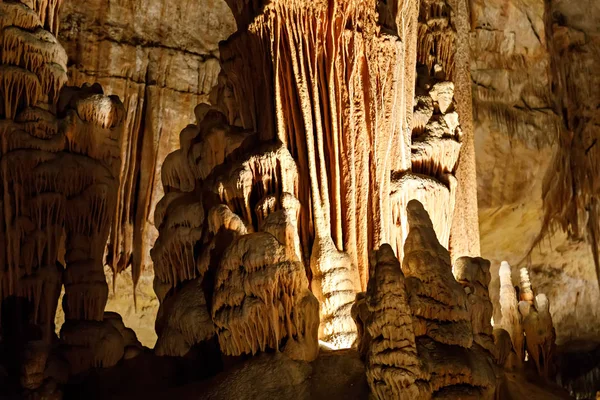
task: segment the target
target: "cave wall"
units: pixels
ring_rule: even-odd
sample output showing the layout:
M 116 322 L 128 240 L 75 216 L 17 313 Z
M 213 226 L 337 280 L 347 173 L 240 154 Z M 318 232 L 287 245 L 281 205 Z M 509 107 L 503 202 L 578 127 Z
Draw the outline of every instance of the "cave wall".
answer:
M 598 85 L 590 68 L 597 59 L 597 26 L 592 23 L 595 14 L 592 2 L 551 1 L 549 12 L 543 0 L 489 1 L 474 0 L 471 5 L 471 65 L 474 111 L 478 190 L 482 256 L 492 260 L 491 296 L 498 296 L 498 269 L 503 259 L 513 266 L 513 278 L 518 279 L 518 266 L 529 266 L 533 288 L 548 295 L 559 344 L 580 340 L 598 340 L 600 316 L 595 305 L 599 300 L 598 285 L 590 245 L 583 240 L 571 240 L 559 229 L 529 252 L 542 228 L 544 218 L 543 199 L 544 176 L 553 165 L 553 158 L 559 146 L 559 133 L 567 127 L 563 115 L 557 107 L 557 93 L 552 92 L 554 78 L 551 56 L 558 51 L 566 52 L 559 59 L 571 64 L 569 79 L 573 81 L 572 90 L 581 91 L 587 107 L 597 106 Z M 564 36 L 585 38 L 582 43 L 565 43 L 556 33 L 556 27 L 547 32 L 556 17 L 560 19 Z M 546 178 L 551 181 L 560 179 L 553 169 Z

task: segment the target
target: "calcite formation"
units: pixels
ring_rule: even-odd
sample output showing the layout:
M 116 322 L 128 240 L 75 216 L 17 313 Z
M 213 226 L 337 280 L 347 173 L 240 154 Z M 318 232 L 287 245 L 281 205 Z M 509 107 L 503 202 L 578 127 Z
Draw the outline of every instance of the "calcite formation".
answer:
M 466 302 L 467 310 L 470 315 L 474 342 L 494 354 L 496 351 L 494 344 L 493 329 L 491 323 L 493 311 L 493 306 L 489 294 L 488 287 L 491 280 L 490 267 L 490 262 L 482 258 L 461 257 L 453 264 L 453 273 L 456 279 L 464 288 L 467 298 Z
M 454 271 L 460 279 L 460 283 L 453 277 L 448 251 L 439 244 L 431 220 L 420 202 L 413 200 L 408 203 L 409 230 L 402 269 L 389 244 L 373 253 L 371 275 L 366 295 L 359 297 L 354 309 L 362 335 L 359 347 L 364 349 L 368 381 L 374 398 L 492 398 L 495 392 L 496 378 L 493 365 L 496 349 L 492 339 L 491 310 L 486 286 L 489 281 L 489 262 L 483 259 L 459 258 Z
M 368 316 L 365 321 L 365 334 L 371 338 L 366 345 L 368 349 L 366 356 L 368 382 L 375 397 L 379 399 L 421 399 L 430 397 L 429 375 L 417 353 L 411 310 L 408 300 L 403 272 L 399 263 L 390 245 L 385 244 L 378 250 L 373 252 L 372 259 L 371 274 L 365 300 L 368 310 Z M 362 342 L 367 338 L 363 335 Z
M 298 190 L 298 176 L 296 165 L 287 150 L 280 144 L 250 144 L 254 136 L 229 124 L 224 114 L 204 104 L 197 107 L 198 125 L 186 127 L 180 135 L 181 149 L 166 158 L 162 176 L 167 195 L 159 202 L 155 216 L 160 235 L 152 252 L 156 270 L 155 287 L 162 304 L 157 325 L 159 354 L 184 356 L 193 345 L 207 341 L 216 335 L 223 353 L 229 355 L 253 354 L 270 349 L 280 350 L 293 359 L 313 360 L 318 352 L 319 304 L 310 290 L 305 266 L 302 261 L 297 221 L 300 208 L 296 195 Z
M 152 323 L 151 319 L 139 321 L 143 314 L 155 314 L 156 310 L 140 312 L 142 307 L 154 306 L 159 302 L 141 301 L 137 304 L 137 313 L 127 305 L 135 294 L 143 296 L 153 288 L 144 287 L 152 281 L 153 272 L 150 251 L 158 235 L 153 216 L 157 204 L 164 194 L 161 182 L 161 167 L 166 156 L 179 147 L 178 136 L 181 130 L 194 121 L 193 109 L 200 102 L 208 100 L 212 89 L 217 83 L 220 70 L 218 43 L 235 31 L 235 22 L 224 0 L 190 0 L 174 2 L 167 0 L 138 0 L 114 3 L 101 0 L 89 0 L 83 5 L 75 0 L 64 0 L 60 12 L 60 32 L 58 36 L 70 59 L 68 70 L 71 85 L 81 85 L 87 82 L 99 82 L 107 92 L 118 95 L 127 109 L 120 148 L 123 163 L 120 173 L 119 193 L 107 248 L 109 265 L 114 273 L 113 280 L 125 281 L 116 275 L 122 272 L 131 273 L 132 284 L 136 285 L 142 277 L 143 286 L 136 289 L 123 284 L 114 295 L 126 319 L 138 320 L 141 327 Z
M 500 278 L 500 305 L 502 317 L 498 326 L 507 331 L 511 338 L 519 363 L 524 359 L 524 344 L 522 323 L 518 308 L 518 301 L 515 289 L 513 285 L 511 269 L 510 265 L 506 262 L 502 262 L 499 272 Z
M 154 349 L 155 354 L 162 356 L 185 356 L 195 344 L 208 341 L 217 334 L 206 303 L 206 297 L 202 288 L 202 279 L 195 279 L 189 281 L 184 285 L 176 296 L 171 296 L 162 303 L 156 321 L 156 328 L 159 339 Z
M 295 248 L 308 271 L 312 290 L 321 304 L 320 339 L 336 347 L 348 347 L 356 337 L 350 310 L 356 294 L 365 289 L 368 276 L 368 251 L 386 242 L 392 243 L 401 258 L 407 233 L 406 206 L 411 197 L 422 199 L 433 216 L 441 239 L 447 247 L 451 237 L 456 192 L 460 189 L 455 178 L 463 136 L 459 123 L 459 107 L 454 103 L 453 62 L 455 30 L 448 20 L 443 27 L 433 20 L 449 17 L 448 8 L 411 1 L 394 2 L 377 8 L 375 1 L 348 2 L 302 1 L 261 3 L 229 2 L 238 25 L 238 33 L 221 45 L 222 73 L 213 105 L 225 115 L 230 125 L 236 124 L 251 132 L 262 142 L 280 142 L 287 151 L 300 179 L 292 192 L 299 204 L 297 219 L 299 245 Z M 248 195 L 224 184 L 228 205 L 249 226 L 259 227 L 251 215 L 257 200 L 263 208 L 262 194 L 248 203 Z M 416 82 L 418 22 L 429 26 L 421 76 Z M 235 191 L 246 204 L 244 210 L 230 204 Z M 181 171 L 177 178 L 190 183 L 191 174 Z M 255 72 L 266 78 L 258 81 L 252 77 Z M 425 10 L 419 18 L 419 6 Z
M 318 352 L 317 331 L 319 323 L 318 304 L 314 296 L 308 289 L 308 282 L 303 265 L 294 254 L 291 258 L 282 242 L 268 232 L 259 232 L 238 237 L 227 249 L 216 273 L 212 312 L 222 351 L 227 354 L 238 355 L 244 353 L 255 353 L 269 348 L 281 350 L 291 358 L 310 361 L 316 358 Z M 287 338 L 283 346 L 282 338 Z
M 527 358 L 533 362 L 539 375 L 546 379 L 550 378 L 554 368 L 554 356 L 556 335 L 549 309 L 549 302 L 545 294 L 541 293 L 536 295 L 529 279 L 527 267 L 520 270 L 520 287 L 515 287 L 519 289 L 521 301 L 517 300 L 516 291 L 512 285 L 511 268 L 507 262 L 503 262 L 500 271 L 501 286 L 500 291 L 500 303 L 502 314 L 502 318 L 498 326 L 509 333 L 516 355 L 516 362 L 507 359 L 506 367 L 519 367 L 526 359 L 525 350 L 527 354 Z M 503 360 L 508 351 L 499 349 Z M 494 329 L 494 336 L 499 340 L 499 336 Z M 502 348 L 508 345 L 502 343 Z
M 599 116 L 597 111 L 600 104 L 600 93 L 597 89 L 600 81 L 597 75 L 588 73 L 590 66 L 600 62 L 600 35 L 597 22 L 594 18 L 597 5 L 590 3 L 582 9 L 568 7 L 564 2 L 554 0 L 545 2 L 545 31 L 549 46 L 553 99 L 553 111 L 562 117 L 558 132 L 559 145 L 544 180 L 543 192 L 544 208 L 544 223 L 536 244 L 546 235 L 557 229 L 561 229 L 573 239 L 585 239 L 590 243 L 596 270 L 596 276 L 600 286 L 600 185 L 596 179 L 589 179 L 598 169 L 600 161 L 600 149 L 597 145 L 597 141 L 600 136 Z
M 14 324 L 2 327 L 2 342 L 18 344 L 10 352 L 20 386 L 29 397 L 58 398 L 75 383 L 136 373 L 141 365 L 150 377 L 155 366 L 179 384 L 188 384 L 188 377 L 224 372 L 213 381 L 200 382 L 202 396 L 223 398 L 235 393 L 252 398 L 281 387 L 289 394 L 285 379 L 299 383 L 295 398 L 335 391 L 309 386 L 311 372 L 316 381 L 347 372 L 343 365 L 366 366 L 360 384 L 376 399 L 492 398 L 499 384 L 511 385 L 505 368 L 517 374 L 528 358 L 544 378 L 553 376 L 555 335 L 547 297 L 534 291 L 527 268 L 520 271 L 520 288 L 514 288 L 509 264 L 500 266 L 500 319 L 493 330 L 489 262 L 479 257 L 467 40 L 469 7 L 480 8 L 480 0 L 228 1 L 239 32 L 197 60 L 197 54 L 176 55 L 181 43 L 195 38 L 175 38 L 169 28 L 156 40 L 139 40 L 140 21 L 130 27 L 109 23 L 111 47 L 93 69 L 71 59 L 56 39 L 60 0 L 0 2 L 0 174 L 2 178 L 0 246 L 0 300 Z M 151 256 L 154 269 L 154 290 L 160 304 L 155 327 L 158 338 L 154 352 L 145 349 L 118 314 L 105 311 L 109 289 L 103 271 L 121 272 L 130 267 L 134 287 Z M 141 111 L 139 94 L 128 91 L 139 83 L 179 90 L 186 115 L 164 130 L 150 116 L 156 91 L 144 89 Z M 120 68 L 127 104 L 105 93 L 99 84 L 65 87 L 68 60 L 74 82 Z M 577 197 L 583 193 L 590 239 L 596 236 L 593 186 L 580 191 L 576 183 Z M 63 286 L 64 323 L 58 340 L 53 333 L 54 312 Z M 112 4 L 98 19 L 112 21 L 114 11 L 140 8 L 136 2 Z M 567 127 L 573 131 L 582 112 L 565 102 Z M 196 81 L 171 82 L 187 65 L 198 70 Z M 165 52 L 171 57 L 163 72 L 146 63 L 149 56 L 159 60 Z M 65 36 L 74 38 L 87 22 L 71 18 Z M 578 211 L 559 214 L 571 228 L 584 219 Z M 485 112 L 512 123 L 510 111 L 489 106 Z M 161 3 L 165 11 L 183 12 L 188 2 Z M 547 187 L 548 200 L 569 176 Z M 477 91 L 481 105 L 489 100 L 486 88 Z M 151 251 L 146 251 L 153 240 L 152 226 L 160 231 Z M 586 135 L 571 135 L 572 143 L 588 140 Z M 112 372 L 88 373 L 92 368 L 113 368 Z M 260 378 L 273 365 L 264 389 Z M 168 132 L 184 126 L 175 141 Z M 135 47 L 135 68 L 128 53 Z M 556 160 L 572 157 L 561 150 Z M 557 219 L 551 215 L 545 222 L 550 227 Z M 588 146 L 593 167 L 594 144 Z
M 471 347 L 473 340 L 473 335 L 470 316 L 466 306 L 467 295 L 460 284 L 454 279 L 449 253 L 438 241 L 431 221 L 422 204 L 414 200 L 408 204 L 408 220 L 410 231 L 405 243 L 405 252 L 403 262 L 403 268 L 410 297 L 410 304 L 413 311 L 416 335 L 430 337 L 441 343 L 461 346 L 467 348 Z
M 121 162 L 119 149 L 125 111 L 118 98 L 105 96 L 100 85 L 87 85 L 82 88 L 65 87 L 67 55 L 53 34 L 58 30 L 58 11 L 61 1 L 4 2 L 0 3 L 0 57 L 1 67 L 0 133 L 2 140 L 0 164 L 2 180 L 2 230 L 0 237 L 3 249 L 0 262 L 0 301 L 2 308 L 15 318 L 2 326 L 3 332 L 18 332 L 19 326 L 30 326 L 29 331 L 16 341 L 25 347 L 21 385 L 34 397 L 61 398 L 57 385 L 66 383 L 68 377 L 95 367 L 111 367 L 122 359 L 126 346 L 141 347 L 133 332 L 126 329 L 118 316 L 107 316 L 104 311 L 108 290 L 104 274 L 104 252 L 116 203 Z M 67 321 L 62 327 L 60 348 L 54 336 L 54 316 L 62 286 L 64 285 L 63 308 Z M 67 359 L 69 366 L 61 368 L 59 359 Z M 21 350 L 16 343 L 12 351 L 17 354 Z

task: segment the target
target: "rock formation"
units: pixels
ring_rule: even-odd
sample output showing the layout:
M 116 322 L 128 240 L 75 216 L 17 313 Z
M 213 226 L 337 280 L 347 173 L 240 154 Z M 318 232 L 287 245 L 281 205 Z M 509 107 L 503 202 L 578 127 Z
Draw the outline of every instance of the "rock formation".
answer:
M 489 280 L 489 262 L 482 259 L 460 258 L 455 268 L 463 286 L 456 281 L 452 274 L 448 251 L 439 244 L 427 212 L 417 200 L 411 200 L 408 205 L 409 233 L 406 242 L 402 269 L 389 244 L 384 245 L 372 255 L 371 276 L 365 297 L 359 295 L 353 311 L 362 332 L 358 349 L 364 349 L 368 381 L 375 398 L 385 399 L 390 398 L 492 398 L 495 392 L 496 380 L 492 359 L 497 353 L 492 337 L 491 310 L 486 285 Z
M 361 341 L 367 340 L 366 346 L 367 378 L 374 396 L 379 399 L 414 399 L 429 398 L 431 391 L 428 381 L 430 377 L 418 356 L 413 327 L 412 314 L 408 300 L 403 272 L 391 246 L 386 244 L 372 254 L 371 274 L 365 300 L 368 308 L 368 314 L 364 333 L 372 340 L 364 336 Z
M 556 335 L 551 315 L 550 316 L 549 302 L 545 294 L 538 294 L 535 299 L 535 307 L 537 311 L 539 320 L 538 330 L 541 341 L 540 346 L 541 370 L 537 370 L 543 377 L 548 379 L 553 371 L 556 346 L 555 342 L 556 338 Z
M 516 277 L 508 263 L 492 263 L 480 258 L 474 144 L 484 149 L 482 205 L 484 225 L 506 216 L 505 227 L 522 215 L 528 235 L 497 235 L 496 259 L 503 251 L 537 244 L 556 227 L 568 231 L 570 240 L 588 239 L 598 266 L 597 189 L 592 177 L 596 163 L 594 90 L 584 90 L 590 105 L 576 93 L 587 66 L 597 58 L 597 30 L 586 15 L 579 23 L 561 1 L 399 0 L 230 0 L 101 2 L 0 0 L 0 320 L 0 395 L 34 398 L 109 397 L 179 397 L 231 398 L 365 398 L 369 389 L 373 398 L 475 398 L 541 396 L 524 370 L 535 368 L 548 388 L 557 368 L 554 321 L 570 321 L 556 295 L 542 295 L 538 278 L 552 273 L 525 256 L 539 257 L 539 250 L 521 251 Z M 138 311 L 137 327 L 146 331 L 143 342 L 157 345 L 146 350 L 126 323 Z M 64 320 L 56 337 L 53 317 L 61 295 Z M 555 132 L 560 142 L 552 165 L 546 162 Z M 549 180 L 537 183 L 534 172 L 550 165 Z M 507 155 L 505 163 L 490 162 L 489 153 Z M 540 205 L 544 193 L 545 219 L 531 205 Z M 124 98 L 105 95 L 100 82 Z M 575 304 L 587 293 L 576 284 Z M 564 263 L 560 278 L 577 268 Z M 128 279 L 134 289 L 117 296 Z M 126 320 L 110 310 L 126 309 Z M 66 12 L 59 27 L 61 5 Z
M 586 222 L 581 221 L 579 234 L 570 239 L 562 224 L 554 224 L 538 246 L 531 246 L 538 238 L 544 222 L 543 192 L 550 190 L 559 197 L 546 196 L 548 206 L 571 201 L 581 198 L 580 206 L 586 203 L 582 185 L 562 180 L 584 169 L 583 164 L 593 157 L 593 146 L 586 156 L 585 151 L 595 139 L 567 139 L 569 130 L 564 129 L 564 87 L 569 86 L 570 99 L 577 97 L 577 102 L 569 100 L 569 118 L 574 121 L 579 110 L 592 110 L 598 97 L 595 82 L 597 77 L 592 68 L 576 66 L 597 64 L 597 52 L 590 50 L 598 40 L 597 6 L 594 1 L 577 2 L 530 0 L 519 1 L 488 0 L 471 2 L 471 66 L 479 209 L 482 255 L 492 261 L 492 282 L 489 288 L 493 303 L 497 305 L 498 287 L 498 268 L 501 261 L 508 260 L 513 266 L 513 277 L 518 277 L 519 268 L 527 265 L 531 279 L 537 290 L 546 294 L 552 303 L 552 314 L 559 346 L 571 342 L 594 341 L 600 332 L 600 314 L 595 306 L 600 298 L 591 247 L 585 241 Z M 566 33 L 571 37 L 585 37 L 583 45 L 576 40 L 569 46 L 556 31 Z M 581 118 L 581 125 L 591 133 L 594 127 L 589 118 Z M 555 216 L 572 219 L 571 213 L 565 209 Z M 563 153 L 562 160 L 555 160 L 553 154 Z M 575 162 L 580 165 L 571 170 L 568 166 Z M 587 144 L 574 145 L 576 141 Z
M 223 353 L 229 355 L 253 354 L 269 349 L 280 350 L 293 359 L 313 360 L 318 352 L 317 338 L 319 305 L 309 288 L 309 283 L 302 260 L 297 225 L 299 206 L 295 194 L 298 189 L 298 179 L 296 167 L 287 150 L 280 145 L 267 144 L 250 147 L 244 139 L 253 139 L 252 135 L 228 124 L 226 115 L 201 104 L 197 108 L 198 126 L 187 126 L 180 135 L 181 149 L 167 157 L 163 169 L 163 183 L 168 193 L 157 206 L 156 221 L 161 233 L 152 252 L 156 270 L 155 287 L 161 303 L 157 328 L 159 354 L 184 356 L 193 345 L 206 341 L 216 334 Z
M 503 262 L 500 268 L 500 305 L 502 317 L 498 325 L 501 330 L 508 332 L 510 336 L 517 359 L 515 364 L 507 358 L 504 365 L 508 367 L 520 367 L 527 359 L 532 360 L 539 375 L 546 379 L 550 377 L 553 367 L 556 335 L 549 309 L 549 303 L 545 294 L 540 293 L 534 297 L 535 293 L 530 282 L 527 268 L 521 268 L 520 273 L 520 288 L 512 285 L 510 264 Z M 494 330 L 494 334 L 500 359 L 504 359 L 508 352 L 508 346 L 504 334 Z M 517 300 L 515 288 L 519 290 L 521 301 Z
M 3 320 L 2 332 L 17 333 L 21 326 L 29 326 L 23 336 L 16 339 L 10 352 L 19 359 L 22 350 L 22 386 L 33 396 L 61 397 L 57 384 L 65 384 L 68 377 L 96 366 L 113 366 L 123 357 L 125 345 L 140 346 L 133 333 L 104 313 L 108 290 L 104 274 L 104 252 L 115 207 L 121 162 L 119 149 L 125 110 L 118 98 L 105 96 L 100 86 L 65 87 L 67 55 L 53 34 L 57 33 L 59 1 L 47 2 L 0 2 L 1 42 L 0 54 L 2 74 L 0 110 L 2 197 L 2 257 L 0 267 L 0 304 L 9 314 L 8 326 Z M 63 283 L 64 287 L 63 307 L 67 321 L 61 329 L 61 346 L 57 348 L 54 333 L 54 316 Z M 64 357 L 69 362 L 66 368 L 55 369 L 56 360 Z
M 523 330 L 521 318 L 518 307 L 518 301 L 515 289 L 513 285 L 510 265 L 506 262 L 503 262 L 500 268 L 500 297 L 501 319 L 498 326 L 508 332 L 512 340 L 514 349 L 520 363 L 524 358 L 524 347 Z
M 482 258 L 461 257 L 453 264 L 453 272 L 456 279 L 464 288 L 467 298 L 466 302 L 467 310 L 470 315 L 474 342 L 494 354 L 495 352 L 493 330 L 491 323 L 493 311 L 493 306 L 490 300 L 488 286 L 491 279 L 490 268 L 490 262 Z
M 389 5 L 377 15 L 373 1 L 338 3 L 274 2 L 262 9 L 256 4 L 230 2 L 239 28 L 237 34 L 221 45 L 222 73 L 211 107 L 199 106 L 196 111 L 199 126 L 182 130 L 181 149 L 168 156 L 161 170 L 167 193 L 157 208 L 157 225 L 169 218 L 169 205 L 178 196 L 171 191 L 188 193 L 210 190 L 210 200 L 202 193 L 203 212 L 210 212 L 216 194 L 244 228 L 226 240 L 258 230 L 272 233 L 306 268 L 312 291 L 320 302 L 320 339 L 337 348 L 349 347 L 357 336 L 350 310 L 357 293 L 366 288 L 369 249 L 391 241 L 401 258 L 407 231 L 406 205 L 411 198 L 421 199 L 433 215 L 436 228 L 445 245 L 449 246 L 456 194 L 459 189 L 455 176 L 463 137 L 454 96 L 455 84 L 449 80 L 454 70 L 452 45 L 433 55 L 434 66 L 427 57 L 417 82 L 415 60 L 405 54 L 419 36 L 415 1 Z M 163 228 L 152 253 L 161 294 L 183 281 L 202 276 L 193 266 L 222 265 L 226 244 L 209 256 L 192 253 L 195 243 L 210 243 L 213 239 L 201 236 L 202 217 L 186 232 L 181 227 Z M 285 193 L 296 204 L 284 219 L 278 217 L 276 234 L 263 221 L 283 203 L 280 194 Z M 437 52 L 444 35 L 431 21 L 425 53 Z M 421 24 L 436 18 L 438 5 L 425 4 Z M 250 131 L 264 146 L 249 147 L 241 142 L 249 143 Z M 306 43 L 293 33 L 293 25 L 301 32 L 311 32 Z M 267 78 L 257 83 L 246 64 Z M 224 166 L 240 160 L 243 173 Z M 179 244 L 183 239 L 187 244 L 181 261 L 171 257 L 181 255 Z M 282 168 L 281 177 L 273 177 L 274 160 Z M 273 142 L 282 144 L 272 157 Z M 409 108 L 415 98 L 415 119 Z M 323 21 L 313 32 L 310 23 Z M 453 30 L 448 43 L 455 42 Z
M 430 383 L 434 398 L 441 398 L 460 396 L 469 396 L 475 398 L 491 398 L 495 390 L 495 375 L 490 363 L 491 355 L 473 342 L 474 333 L 490 332 L 483 321 L 467 307 L 467 293 L 453 276 L 449 253 L 438 241 L 429 216 L 420 203 L 414 200 L 408 203 L 408 218 L 410 230 L 405 245 L 405 255 L 403 264 L 413 317 L 418 353 L 426 365 L 426 369 L 431 375 Z M 474 330 L 471 323 L 473 316 L 478 326 Z

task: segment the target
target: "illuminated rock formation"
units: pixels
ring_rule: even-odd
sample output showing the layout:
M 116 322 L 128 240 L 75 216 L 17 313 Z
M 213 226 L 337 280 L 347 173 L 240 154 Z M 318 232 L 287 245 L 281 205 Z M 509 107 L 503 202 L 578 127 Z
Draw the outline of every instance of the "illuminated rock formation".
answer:
M 254 354 L 269 348 L 281 350 L 292 359 L 312 361 L 318 354 L 317 331 L 319 322 L 318 313 L 318 304 L 314 296 L 308 289 L 308 282 L 303 264 L 295 257 L 290 258 L 283 245 L 272 234 L 259 232 L 238 237 L 227 249 L 219 266 L 215 279 L 215 293 L 213 299 L 213 317 L 217 330 L 222 351 L 226 354 L 237 355 L 244 353 Z M 286 337 L 285 346 L 279 343 Z
M 534 298 L 534 294 L 531 283 L 528 270 L 526 267 L 520 268 L 520 284 L 519 301 L 526 301 L 533 305 Z
M 119 317 L 104 313 L 108 291 L 104 273 L 104 252 L 115 208 L 121 165 L 120 143 L 125 110 L 118 98 L 105 96 L 99 84 L 80 88 L 65 87 L 67 58 L 65 51 L 53 35 L 58 29 L 58 1 L 14 2 L 0 2 L 0 55 L 1 69 L 0 132 L 2 143 L 0 163 L 2 180 L 2 251 L 0 265 L 0 303 L 14 318 L 3 331 L 19 330 L 19 326 L 28 326 L 26 333 L 15 341 L 13 352 L 19 353 L 21 344 L 25 347 L 21 384 L 33 398 L 61 398 L 61 392 L 57 385 L 67 383 L 68 377 L 93 367 L 111 367 L 123 358 L 126 346 L 142 349 L 132 330 L 126 329 Z M 62 327 L 59 348 L 54 335 L 54 316 L 63 283 L 64 287 L 63 306 L 67 322 Z M 61 359 L 67 359 L 68 365 L 62 365 Z
M 520 273 L 520 285 L 519 290 L 521 301 L 517 301 L 515 286 L 512 286 L 511 269 L 509 263 L 503 262 L 499 270 L 501 284 L 500 293 L 500 304 L 502 316 L 499 326 L 510 334 L 511 340 L 517 356 L 517 364 L 507 360 L 507 367 L 520 367 L 525 360 L 525 350 L 527 351 L 528 359 L 532 360 L 539 375 L 547 379 L 553 371 L 556 335 L 549 309 L 549 303 L 545 294 L 539 294 L 534 298 L 527 268 L 521 268 Z M 502 354 L 506 354 L 504 342 L 499 350 Z
M 473 335 L 470 316 L 466 306 L 467 296 L 461 285 L 457 282 L 452 274 L 452 268 L 449 253 L 438 241 L 431 221 L 427 213 L 418 201 L 412 200 L 408 205 L 408 221 L 410 229 L 405 245 L 403 265 L 407 288 L 410 295 L 410 305 L 414 316 L 415 332 L 416 336 L 427 336 L 441 343 L 461 346 L 467 348 L 471 347 L 473 340 Z
M 431 397 L 431 390 L 428 382 L 430 377 L 418 356 L 413 328 L 412 315 L 407 296 L 404 277 L 401 267 L 390 246 L 386 244 L 372 254 L 371 274 L 365 299 L 369 314 L 366 320 L 365 333 L 371 338 L 366 345 L 367 378 L 373 394 L 377 399 L 425 399 Z
M 367 364 L 367 377 L 373 396 L 380 399 L 399 398 L 493 398 L 496 386 L 496 378 L 491 357 L 499 358 L 492 338 L 491 311 L 487 289 L 489 278 L 489 263 L 484 259 L 464 257 L 457 260 L 455 272 L 460 279 L 460 284 L 453 278 L 448 251 L 439 244 L 430 217 L 418 201 L 412 200 L 408 205 L 409 232 L 406 242 L 402 269 L 390 246 L 384 245 L 372 255 L 371 275 L 366 294 L 358 296 L 353 312 L 362 333 L 358 346 Z M 502 366 L 507 356 L 501 353 Z M 509 338 L 508 345 L 512 349 Z
M 437 240 L 432 222 L 421 204 L 414 200 L 408 203 L 408 218 L 410 229 L 405 245 L 405 255 L 402 269 L 406 276 L 406 284 L 409 295 L 418 355 L 431 377 L 429 381 L 434 398 L 452 398 L 456 396 L 466 396 L 470 398 L 492 398 L 495 390 L 496 378 L 490 362 L 490 354 L 473 341 L 474 333 L 489 332 L 488 328 L 478 315 L 475 320 L 478 325 L 476 329 L 472 328 L 471 320 L 473 316 L 467 305 L 467 293 L 453 276 L 449 253 Z
M 217 334 L 222 353 L 229 355 L 252 354 L 269 349 L 280 350 L 293 359 L 313 360 L 318 352 L 318 302 L 310 291 L 306 268 L 302 261 L 297 222 L 300 206 L 296 197 L 298 182 L 297 167 L 286 148 L 276 144 L 257 145 L 251 148 L 243 142 L 253 136 L 228 124 L 225 115 L 205 105 L 197 107 L 198 126 L 187 126 L 180 135 L 181 149 L 167 157 L 162 172 L 167 195 L 159 202 L 155 217 L 161 233 L 152 252 L 156 270 L 155 287 L 162 304 L 157 327 L 159 337 L 157 349 L 160 354 L 183 355 L 195 344 L 208 340 Z M 246 152 L 238 151 L 243 145 Z
M 524 347 L 523 328 L 521 322 L 521 317 L 519 313 L 517 296 L 512 280 L 511 268 L 509 264 L 503 261 L 499 271 L 500 277 L 500 303 L 502 318 L 499 322 L 499 326 L 508 332 L 512 340 L 514 349 L 520 362 L 524 361 Z

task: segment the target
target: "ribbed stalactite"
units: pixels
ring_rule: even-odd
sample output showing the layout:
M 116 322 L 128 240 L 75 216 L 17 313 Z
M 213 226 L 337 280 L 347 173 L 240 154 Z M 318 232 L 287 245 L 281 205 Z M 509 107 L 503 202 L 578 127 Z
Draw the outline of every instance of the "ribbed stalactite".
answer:
M 334 342 L 333 331 L 342 331 L 349 318 L 349 303 L 356 292 L 365 289 L 369 272 L 368 251 L 390 242 L 400 259 L 407 232 L 405 209 L 409 200 L 419 198 L 431 213 L 443 245 L 449 245 L 458 188 L 455 178 L 464 135 L 459 124 L 461 104 L 455 103 L 454 92 L 464 93 L 466 82 L 456 89 L 452 81 L 457 33 L 452 19 L 459 10 L 443 1 L 397 1 L 393 2 L 355 1 L 326 2 L 273 1 L 260 8 L 246 2 L 229 2 L 234 13 L 254 12 L 254 18 L 222 47 L 222 63 L 225 76 L 234 92 L 239 120 L 246 129 L 257 130 L 261 140 L 278 139 L 286 146 L 297 164 L 299 179 L 298 199 L 301 205 L 299 227 L 303 261 L 311 266 L 312 289 L 322 303 L 321 337 Z M 424 66 L 417 80 L 417 63 Z M 258 72 L 265 80 L 251 79 Z M 427 110 L 418 109 L 422 99 Z

